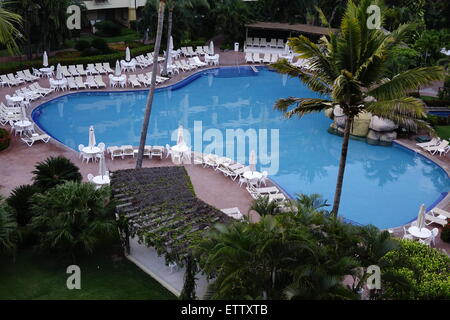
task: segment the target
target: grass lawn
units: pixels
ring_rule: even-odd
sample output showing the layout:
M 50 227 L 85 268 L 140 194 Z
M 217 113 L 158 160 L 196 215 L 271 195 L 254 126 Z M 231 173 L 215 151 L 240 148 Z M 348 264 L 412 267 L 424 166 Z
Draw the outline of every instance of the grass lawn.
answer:
M 110 43 L 126 41 L 132 41 L 141 39 L 141 37 L 137 32 L 130 30 L 128 30 L 122 34 L 118 36 L 112 37 L 99 37 L 103 39 L 108 43 Z M 77 39 L 75 38 L 70 39 L 65 42 L 65 46 L 68 48 L 72 48 L 74 47 L 76 42 L 80 40 L 85 40 L 90 42 L 95 38 L 99 38 L 93 35 L 84 35 Z
M 443 139 L 450 140 L 450 126 L 436 126 L 435 128 L 438 135 L 441 139 Z
M 96 299 L 106 300 L 111 299 L 118 299 L 122 300 L 129 299 L 177 299 L 174 295 L 168 291 L 152 278 L 122 256 L 116 256 L 111 252 L 107 254 L 95 254 L 89 257 L 82 258 L 78 264 L 81 270 L 81 290 L 69 290 L 66 286 L 67 277 L 71 275 L 66 274 L 66 267 L 72 263 L 56 262 L 54 257 L 35 256 L 29 248 L 18 252 L 15 263 L 10 257 L 0 257 L 0 299 Z

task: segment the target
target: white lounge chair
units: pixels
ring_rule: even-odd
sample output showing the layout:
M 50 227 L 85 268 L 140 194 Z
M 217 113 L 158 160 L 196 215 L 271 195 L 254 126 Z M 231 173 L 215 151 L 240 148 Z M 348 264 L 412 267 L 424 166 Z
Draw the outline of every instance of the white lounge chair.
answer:
M 261 63 L 262 61 L 262 60 L 259 53 L 253 53 L 253 56 L 252 56 L 254 63 Z
M 425 214 L 425 224 L 428 225 L 435 223 L 444 226 L 447 224 L 447 220 L 445 219 L 441 219 L 432 215 L 428 214 Z
M 233 208 L 229 208 L 221 209 L 222 212 L 228 216 L 233 218 L 237 220 L 243 220 L 244 218 L 244 217 L 240 211 L 239 208 L 235 207 Z
M 141 87 L 141 84 L 136 77 L 136 75 L 134 74 L 130 74 L 132 75 L 129 75 L 128 79 L 128 83 L 131 84 L 133 88 L 136 87 Z
M 105 88 L 107 87 L 105 83 L 104 84 L 103 79 L 101 75 L 96 75 L 94 78 L 95 81 L 99 88 L 101 87 Z
M 81 76 L 83 76 L 87 74 L 82 64 L 78 64 L 77 66 L 76 64 L 76 69 Z
M 70 77 L 73 75 L 68 71 L 67 66 L 61 66 L 61 70 L 64 77 Z
M 67 82 L 69 89 L 73 89 L 78 90 L 78 87 L 73 77 L 67 77 Z
M 111 67 L 109 62 L 105 62 L 104 64 L 103 62 L 103 66 L 102 64 L 104 70 L 109 73 L 114 73 L 114 71 Z
M 150 158 L 154 158 L 152 157 L 155 156 L 160 157 L 161 160 L 163 158 L 163 154 L 164 148 L 163 146 L 153 146 L 151 150 Z
M 124 145 L 119 148 L 122 150 L 122 158 L 124 158 L 126 156 L 132 156 L 134 159 L 134 150 L 132 146 L 130 145 Z
M 254 63 L 253 57 L 252 53 L 248 52 L 245 55 L 246 64 L 247 63 Z
M 119 157 L 123 158 L 123 156 L 122 149 L 117 146 L 111 146 L 107 148 L 108 153 L 110 153 L 111 158 L 113 161 L 115 157 Z
M 19 78 L 24 80 L 28 82 L 32 82 L 34 80 L 30 78 L 23 73 L 23 71 L 17 71 L 16 73 L 18 77 Z
M 425 147 L 424 149 L 429 152 L 433 155 L 439 151 L 440 150 L 446 150 L 449 145 L 449 141 L 445 140 L 442 140 L 438 145 L 429 147 Z
M 103 67 L 102 63 L 95 63 L 95 69 L 101 74 L 106 74 L 107 72 Z
M 34 87 L 36 91 L 39 91 L 45 95 L 54 92 L 54 89 L 50 88 L 45 88 L 40 86 L 38 82 L 37 82 L 32 85 L 30 85 Z
M 34 133 L 30 136 L 29 136 L 21 138 L 21 140 L 27 144 L 30 148 L 35 142 L 39 141 L 43 141 L 44 143 L 48 143 L 51 137 L 46 134 L 40 134 Z
M 74 65 L 69 65 L 68 70 L 71 74 L 73 76 L 80 76 L 80 73 L 76 70 L 76 66 Z
M 94 68 L 94 64 L 88 64 L 87 67 L 86 72 L 88 75 L 92 75 L 99 74 L 98 70 L 96 70 L 95 66 Z
M 138 81 L 139 81 L 146 86 L 150 86 L 151 84 L 151 80 L 147 79 L 144 74 L 138 74 L 137 77 Z
M 277 40 L 272 38 L 270 42 L 269 41 L 268 46 L 272 48 L 276 48 L 277 46 Z
M 86 81 L 85 83 L 87 87 L 91 89 L 92 88 L 98 88 L 98 85 L 95 80 L 93 76 L 88 76 L 86 77 Z
M 269 53 L 265 53 L 263 57 L 263 63 L 270 63 L 271 61 L 271 54 Z
M 440 139 L 438 138 L 432 138 L 430 141 L 421 143 L 416 143 L 416 145 L 422 148 L 430 147 L 438 145 L 440 143 Z
M 272 54 L 271 57 L 270 63 L 276 63 L 278 60 L 279 59 L 278 54 Z
M 80 76 L 76 77 L 75 78 L 75 82 L 77 85 L 79 90 L 80 89 L 84 89 L 86 88 L 86 84 L 83 81 L 82 77 Z
M 444 210 L 439 208 L 433 208 L 430 213 L 431 213 L 441 219 L 450 219 L 450 212 Z

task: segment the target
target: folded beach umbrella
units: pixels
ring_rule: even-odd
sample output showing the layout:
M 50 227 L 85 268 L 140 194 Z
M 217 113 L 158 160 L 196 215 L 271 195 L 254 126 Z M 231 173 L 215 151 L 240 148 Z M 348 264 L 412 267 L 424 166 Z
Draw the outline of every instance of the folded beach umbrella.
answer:
M 94 128 L 93 126 L 90 126 L 89 131 L 89 147 L 91 147 L 91 148 L 95 146 L 96 142 Z

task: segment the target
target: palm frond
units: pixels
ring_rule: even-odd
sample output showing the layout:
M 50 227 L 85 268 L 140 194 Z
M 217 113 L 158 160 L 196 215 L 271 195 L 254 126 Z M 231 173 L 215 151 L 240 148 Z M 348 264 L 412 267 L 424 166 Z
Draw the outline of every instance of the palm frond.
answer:
M 383 83 L 377 87 L 369 91 L 367 94 L 373 96 L 379 100 L 390 100 L 399 98 L 407 95 L 410 90 L 414 90 L 421 86 L 426 85 L 433 81 L 444 80 L 444 69 L 440 66 L 432 66 L 430 67 L 424 67 L 408 70 L 395 76 L 394 78 Z
M 301 117 L 308 113 L 319 112 L 332 107 L 333 103 L 327 100 L 322 99 L 300 98 L 291 97 L 283 99 L 279 99 L 275 104 L 274 108 L 280 111 L 284 112 L 284 116 L 287 118 L 291 118 L 296 115 Z M 295 107 L 290 110 L 288 110 L 290 106 L 294 105 L 295 103 Z

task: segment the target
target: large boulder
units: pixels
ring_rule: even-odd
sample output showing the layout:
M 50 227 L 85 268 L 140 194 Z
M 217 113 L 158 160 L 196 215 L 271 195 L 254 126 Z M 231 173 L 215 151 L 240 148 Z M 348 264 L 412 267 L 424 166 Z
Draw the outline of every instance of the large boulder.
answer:
M 331 119 L 333 119 L 333 108 L 327 108 L 329 109 L 325 109 L 324 112 L 325 116 Z
M 345 116 L 335 116 L 334 118 L 334 122 L 335 122 L 338 128 L 342 128 L 345 129 L 347 117 Z
M 367 138 L 369 140 L 375 141 L 379 141 L 379 139 L 381 135 L 379 132 L 375 131 L 370 129 L 368 133 Z
M 344 116 L 344 113 L 342 108 L 338 105 L 336 105 L 333 110 L 333 114 L 335 117 L 339 117 Z
M 381 118 L 377 116 L 373 116 L 371 120 L 370 127 L 370 129 L 380 132 L 388 131 L 392 131 L 398 128 L 398 127 L 392 120 Z
M 397 133 L 396 131 L 392 131 L 390 132 L 385 132 L 380 135 L 379 140 L 383 142 L 391 142 L 397 138 Z
M 353 124 L 351 132 L 352 135 L 360 137 L 366 137 L 368 133 L 369 129 L 369 126 L 371 121 L 372 115 L 369 113 L 364 112 L 364 113 L 359 114 L 358 116 L 354 118 Z

